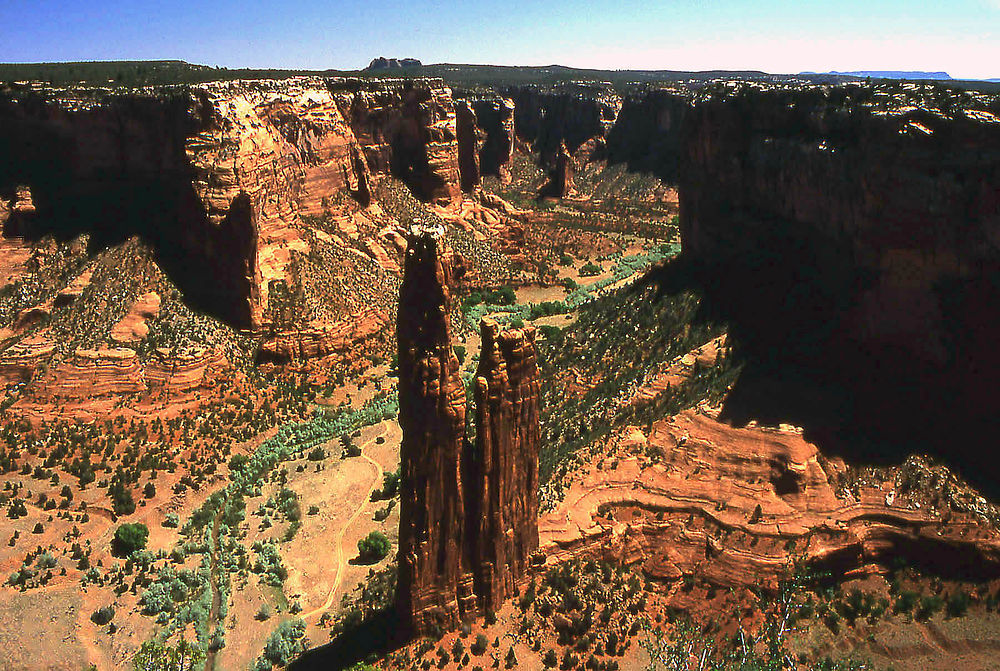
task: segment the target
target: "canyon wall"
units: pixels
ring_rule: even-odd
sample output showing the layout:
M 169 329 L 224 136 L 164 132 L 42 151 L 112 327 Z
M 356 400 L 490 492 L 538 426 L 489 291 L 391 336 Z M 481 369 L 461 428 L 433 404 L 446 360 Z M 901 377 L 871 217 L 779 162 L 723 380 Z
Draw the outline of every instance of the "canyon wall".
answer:
M 240 328 L 260 330 L 267 308 L 270 282 L 287 278 L 293 255 L 309 253 L 302 217 L 350 216 L 370 203 L 372 178 L 392 175 L 404 181 L 419 199 L 446 205 L 460 195 L 456 120 L 450 90 L 438 80 L 403 81 L 296 78 L 278 81 L 240 81 L 115 93 L 107 90 L 35 90 L 16 88 L 0 90 L 0 199 L 14 203 L 27 190 L 34 202 L 30 218 L 13 209 L 3 235 L 36 238 L 52 233 L 63 238 L 90 232 L 92 248 L 99 249 L 138 234 L 155 248 L 158 259 L 193 305 Z
M 529 557 L 538 545 L 539 376 L 532 328 L 501 331 L 495 321 L 482 321 L 483 348 L 475 382 L 477 436 L 474 445 L 465 437 L 466 398 L 458 361 L 450 340 L 451 286 L 453 282 L 452 255 L 444 248 L 443 230 L 416 226 L 410 236 L 399 303 L 398 333 L 400 426 L 402 430 L 399 571 L 396 605 L 402 623 L 420 635 L 456 627 L 461 621 L 497 608 L 525 576 Z
M 497 96 L 487 96 L 470 100 L 476 115 L 478 125 L 485 135 L 479 154 L 481 174 L 497 176 L 503 182 L 510 181 L 509 164 L 513 154 L 516 142 L 515 125 L 515 103 L 508 98 Z
M 992 345 L 1000 336 L 1000 123 L 989 97 L 907 85 L 764 89 L 740 84 L 704 95 L 686 116 L 681 155 L 680 197 L 683 252 L 756 367 L 746 372 L 730 398 L 731 415 L 789 421 L 811 428 L 828 445 L 870 460 L 869 446 L 851 437 L 859 433 L 876 442 L 886 458 L 925 448 L 960 464 L 969 476 L 983 467 L 982 436 L 995 434 L 1000 409 L 992 386 L 1000 371 L 1000 355 Z M 809 404 L 802 386 L 810 386 L 821 401 Z M 809 416 L 825 405 L 827 417 Z M 784 408 L 762 406 L 765 397 Z

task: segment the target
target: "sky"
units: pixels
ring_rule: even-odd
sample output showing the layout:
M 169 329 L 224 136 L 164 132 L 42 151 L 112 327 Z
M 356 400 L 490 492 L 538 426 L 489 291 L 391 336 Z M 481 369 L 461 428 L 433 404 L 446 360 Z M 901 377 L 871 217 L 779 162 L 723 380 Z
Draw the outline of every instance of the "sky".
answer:
M 945 71 L 957 78 L 1000 78 L 1000 0 L 657 0 L 605 2 L 594 0 L 508 0 L 504 2 L 413 0 L 289 0 L 285 2 L 255 2 L 251 0 L 0 0 L 0 62 L 166 59 L 233 68 L 359 69 L 376 56 L 418 58 L 426 64 L 447 62 L 513 65 L 563 65 L 598 69 L 759 70 L 775 73 L 810 71 L 897 70 Z

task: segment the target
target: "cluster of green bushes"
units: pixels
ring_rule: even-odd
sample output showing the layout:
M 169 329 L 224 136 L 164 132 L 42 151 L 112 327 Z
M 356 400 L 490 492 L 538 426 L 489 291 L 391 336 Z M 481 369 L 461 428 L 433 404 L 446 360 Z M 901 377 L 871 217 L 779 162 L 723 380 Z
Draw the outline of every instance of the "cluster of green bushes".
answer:
M 308 642 L 305 638 L 305 624 L 299 617 L 280 623 L 268 638 L 261 656 L 257 658 L 251 667 L 252 671 L 270 671 L 273 666 L 285 667 L 305 650 Z

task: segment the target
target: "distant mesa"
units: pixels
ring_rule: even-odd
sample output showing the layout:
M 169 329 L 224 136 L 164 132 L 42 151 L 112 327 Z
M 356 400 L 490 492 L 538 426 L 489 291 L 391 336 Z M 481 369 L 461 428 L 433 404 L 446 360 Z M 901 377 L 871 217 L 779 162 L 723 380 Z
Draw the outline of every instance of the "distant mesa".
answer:
M 379 70 L 402 69 L 406 68 L 421 67 L 422 65 L 421 61 L 417 59 L 409 58 L 398 59 L 394 58 L 377 57 L 371 61 L 366 70 L 370 71 Z
M 917 80 L 951 80 L 952 78 L 947 72 L 911 71 L 830 71 L 832 72 L 821 73 L 805 72 L 800 74 L 812 75 L 815 74 L 823 74 L 843 76 L 866 77 L 884 79 Z

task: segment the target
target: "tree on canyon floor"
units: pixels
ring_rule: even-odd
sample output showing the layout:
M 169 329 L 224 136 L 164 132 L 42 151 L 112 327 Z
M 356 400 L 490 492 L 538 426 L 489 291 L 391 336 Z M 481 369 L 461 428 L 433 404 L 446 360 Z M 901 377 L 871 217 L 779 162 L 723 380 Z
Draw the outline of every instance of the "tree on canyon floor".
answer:
M 364 538 L 358 541 L 359 559 L 362 563 L 375 563 L 381 560 L 387 556 L 391 547 L 389 540 L 384 534 L 378 531 L 372 531 Z

